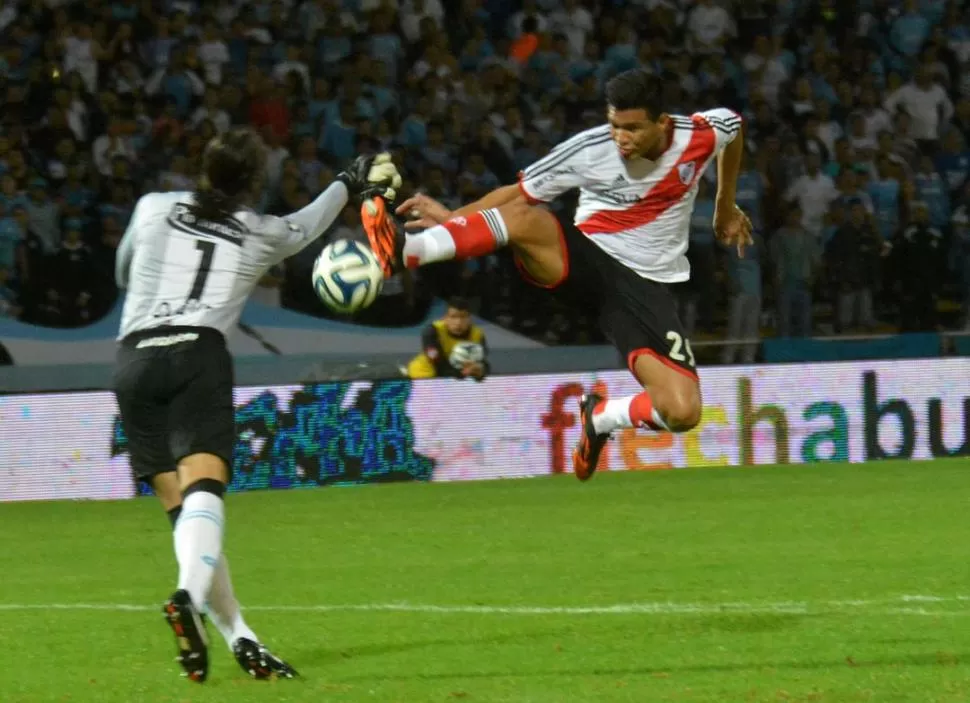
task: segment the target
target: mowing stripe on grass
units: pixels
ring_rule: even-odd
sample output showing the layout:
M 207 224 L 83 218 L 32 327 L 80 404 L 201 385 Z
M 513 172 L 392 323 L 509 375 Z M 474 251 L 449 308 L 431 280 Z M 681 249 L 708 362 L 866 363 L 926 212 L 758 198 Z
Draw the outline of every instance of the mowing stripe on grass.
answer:
M 910 605 L 916 603 L 941 605 L 970 602 L 970 596 L 904 595 L 881 599 L 810 601 L 698 603 L 651 602 L 593 606 L 525 606 L 449 605 L 398 603 L 287 605 L 249 606 L 243 610 L 274 612 L 396 612 L 446 614 L 519 615 L 705 615 L 728 614 L 791 614 L 802 615 L 840 612 L 847 613 L 928 616 L 970 616 L 970 610 L 931 609 Z M 139 612 L 156 610 L 159 606 L 140 604 L 52 603 L 48 604 L 0 603 L 0 611 L 33 611 L 54 610 L 77 611 L 128 611 Z

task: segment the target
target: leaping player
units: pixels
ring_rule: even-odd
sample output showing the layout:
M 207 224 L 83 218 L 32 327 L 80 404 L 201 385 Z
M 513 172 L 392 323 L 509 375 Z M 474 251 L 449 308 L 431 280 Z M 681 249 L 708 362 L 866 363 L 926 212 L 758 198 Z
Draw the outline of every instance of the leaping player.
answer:
M 743 152 L 742 119 L 735 111 L 720 108 L 683 116 L 666 114 L 660 105 L 661 81 L 638 68 L 615 76 L 606 86 L 608 124 L 587 130 L 565 141 L 520 174 L 519 184 L 500 187 L 477 201 L 452 212 L 426 195 L 415 196 L 397 207 L 397 214 L 412 218 L 405 228 L 421 233 L 400 236 L 380 197 L 364 203 L 361 216 L 371 244 L 388 276 L 403 266 L 411 268 L 443 260 L 480 257 L 508 244 L 525 279 L 549 290 L 567 282 L 596 304 L 601 328 L 620 353 L 644 390 L 637 395 L 606 400 L 591 392 L 580 399 L 582 434 L 573 454 L 574 472 L 581 481 L 592 477 L 605 442 L 616 429 L 644 426 L 657 431 L 686 432 L 699 424 L 702 406 L 695 360 L 668 284 L 689 280 L 688 232 L 699 180 L 709 165 L 716 160 L 718 181 L 714 227 L 718 239 L 742 249 L 752 242 L 750 219 L 735 205 L 736 185 Z M 539 206 L 576 187 L 581 192 L 574 223 L 565 221 Z

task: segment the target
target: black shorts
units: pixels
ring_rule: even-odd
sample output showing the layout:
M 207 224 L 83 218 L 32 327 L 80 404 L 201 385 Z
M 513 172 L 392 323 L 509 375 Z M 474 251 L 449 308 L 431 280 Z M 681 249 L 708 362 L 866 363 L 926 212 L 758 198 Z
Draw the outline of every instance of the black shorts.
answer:
M 223 459 L 231 476 L 233 447 L 235 442 L 232 359 L 222 334 L 211 328 L 173 326 L 132 333 L 121 342 L 117 355 L 114 386 L 123 428 L 127 438 L 133 473 L 137 479 L 149 482 L 155 475 L 175 470 L 180 459 L 195 453 L 211 453 Z
M 652 356 L 674 369 L 696 380 L 697 376 L 694 355 L 678 314 L 678 301 L 666 284 L 642 277 L 598 247 L 571 222 L 557 216 L 565 265 L 563 280 L 542 287 L 561 288 L 565 300 L 593 310 L 604 334 L 620 352 L 623 361 L 632 372 L 636 358 L 645 354 Z M 519 268 L 526 280 L 536 285 L 541 285 L 532 280 L 520 263 Z

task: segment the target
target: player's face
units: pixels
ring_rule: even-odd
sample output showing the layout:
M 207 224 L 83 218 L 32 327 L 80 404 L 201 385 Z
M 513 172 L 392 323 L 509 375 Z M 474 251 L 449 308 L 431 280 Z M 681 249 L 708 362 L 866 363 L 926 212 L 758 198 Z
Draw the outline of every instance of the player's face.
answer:
M 664 128 L 664 118 L 656 122 L 650 119 L 646 111 L 642 109 L 618 110 L 609 105 L 607 113 L 612 138 L 616 145 L 622 158 L 627 159 L 642 157 L 658 150 L 666 136 Z
M 461 337 L 468 333 L 471 319 L 469 312 L 460 310 L 453 308 L 449 308 L 446 313 L 444 319 L 446 328 L 451 335 L 457 337 Z

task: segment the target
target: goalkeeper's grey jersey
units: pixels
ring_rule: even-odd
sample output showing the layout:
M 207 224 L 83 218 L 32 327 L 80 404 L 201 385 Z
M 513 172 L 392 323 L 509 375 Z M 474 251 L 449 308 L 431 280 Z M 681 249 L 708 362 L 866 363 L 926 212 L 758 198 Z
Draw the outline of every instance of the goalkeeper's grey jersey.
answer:
M 116 276 L 119 287 L 127 289 L 118 340 L 137 331 L 172 325 L 210 327 L 226 334 L 237 324 L 248 297 L 269 268 L 302 249 L 327 229 L 347 202 L 347 191 L 342 183 L 336 182 L 304 209 L 283 218 L 263 215 L 250 210 L 238 210 L 233 216 L 216 222 L 201 220 L 195 214 L 193 194 L 189 192 L 149 193 L 138 201 L 117 254 Z

